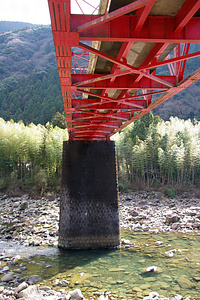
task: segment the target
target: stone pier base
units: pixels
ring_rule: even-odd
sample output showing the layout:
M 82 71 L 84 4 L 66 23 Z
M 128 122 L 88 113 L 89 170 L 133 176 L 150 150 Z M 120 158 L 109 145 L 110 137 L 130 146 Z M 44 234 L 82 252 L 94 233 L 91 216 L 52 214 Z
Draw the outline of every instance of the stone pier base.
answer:
M 118 199 L 115 145 L 113 141 L 68 141 L 63 143 L 63 165 L 60 209 L 59 236 L 58 247 L 65 249 L 69 249 L 108 248 L 119 246 L 120 242 L 119 217 L 118 210 Z

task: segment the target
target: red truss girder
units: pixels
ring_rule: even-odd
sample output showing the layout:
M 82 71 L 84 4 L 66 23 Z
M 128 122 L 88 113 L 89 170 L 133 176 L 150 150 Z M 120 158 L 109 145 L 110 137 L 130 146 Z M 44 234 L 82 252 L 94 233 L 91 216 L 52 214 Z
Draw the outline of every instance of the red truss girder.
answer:
M 200 17 L 194 17 L 180 30 L 176 32 L 177 24 L 176 18 L 172 17 L 154 17 L 152 16 L 148 17 L 139 33 L 135 29 L 137 25 L 137 20 L 136 16 L 123 16 L 116 20 L 109 21 L 101 26 L 95 27 L 91 29 L 79 33 L 80 40 L 99 41 L 109 41 L 132 42 L 159 42 L 182 43 L 188 42 L 193 43 L 198 42 L 200 38 Z M 72 27 L 73 29 L 73 24 L 84 22 L 80 17 L 82 16 L 72 15 Z M 96 18 L 96 16 L 90 16 L 90 18 Z
M 174 86 L 176 82 L 176 77 L 174 76 L 155 76 L 157 80 L 161 82 L 158 82 L 149 78 L 142 77 L 140 81 L 138 82 L 133 83 L 137 76 L 133 75 L 126 75 L 118 77 L 112 82 L 111 83 L 109 79 L 96 81 L 93 83 L 81 85 L 81 81 L 85 81 L 95 79 L 100 77 L 100 79 L 102 75 L 96 74 L 72 74 L 72 85 L 76 84 L 77 85 L 78 83 L 79 88 L 100 89 L 128 89 L 130 86 L 135 89 L 149 89 L 153 90 L 160 89 L 166 89 L 166 87 L 170 86 Z M 61 84 L 62 86 L 65 82 L 65 78 L 61 78 Z M 63 85 L 63 90 L 66 88 Z
M 104 15 L 71 15 L 70 10 L 70 0 L 48 0 L 51 18 L 52 28 L 64 106 L 70 139 L 79 140 L 103 140 L 108 139 L 114 134 L 152 109 L 198 80 L 200 76 L 200 68 L 189 77 L 183 80 L 184 71 L 187 60 L 200 56 L 200 51 L 195 53 L 189 53 L 189 43 L 200 43 L 200 18 L 194 15 L 200 8 L 200 0 L 186 0 L 177 14 L 171 17 L 149 15 L 153 6 L 161 0 L 139 0 Z M 127 62 L 126 58 L 135 42 L 150 43 L 156 44 L 146 56 L 140 66 L 136 68 Z M 113 65 L 109 73 L 103 74 L 84 74 L 89 64 L 89 53 L 108 61 Z M 116 58 L 111 55 L 79 41 L 121 42 L 121 47 Z M 162 60 L 158 59 L 171 43 L 178 43 L 174 56 Z M 171 75 L 156 75 L 156 69 L 167 64 Z M 156 100 L 152 102 L 152 97 L 161 94 Z M 85 66 L 80 66 L 82 58 Z M 126 15 L 134 11 L 134 15 Z M 185 46 L 181 47 L 182 42 Z M 75 49 L 71 47 L 80 47 Z

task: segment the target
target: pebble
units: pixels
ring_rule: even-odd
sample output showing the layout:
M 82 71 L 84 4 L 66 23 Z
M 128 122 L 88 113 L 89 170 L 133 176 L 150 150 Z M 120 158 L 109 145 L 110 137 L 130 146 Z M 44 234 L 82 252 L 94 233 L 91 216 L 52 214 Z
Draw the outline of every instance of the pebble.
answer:
M 69 285 L 69 282 L 65 280 L 61 280 L 60 282 L 59 280 L 59 284 L 65 286 Z
M 189 260 L 186 256 L 185 259 L 186 261 L 190 261 Z
M 146 272 L 156 272 L 158 268 L 157 266 L 151 266 L 146 268 Z
M 162 245 L 164 243 L 160 241 L 156 241 L 155 244 L 158 245 Z
M 166 255 L 170 257 L 173 257 L 175 252 L 176 252 L 176 249 L 175 249 L 165 252 Z

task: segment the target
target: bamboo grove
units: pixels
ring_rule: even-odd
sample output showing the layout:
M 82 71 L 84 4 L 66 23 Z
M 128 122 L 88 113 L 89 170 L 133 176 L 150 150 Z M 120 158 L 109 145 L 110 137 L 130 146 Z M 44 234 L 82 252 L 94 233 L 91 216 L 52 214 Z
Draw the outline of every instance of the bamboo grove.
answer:
M 164 121 L 150 113 L 147 114 L 115 136 L 118 164 L 119 184 L 136 187 L 145 187 L 176 186 L 184 186 L 191 185 L 200 186 L 200 123 L 196 121 L 186 120 L 171 117 L 169 121 Z M 59 191 L 60 185 L 62 153 L 62 147 L 63 141 L 68 139 L 67 130 L 54 126 L 48 122 L 45 126 L 32 124 L 25 126 L 22 121 L 16 123 L 12 120 L 7 122 L 0 118 L 0 189 L 33 189 L 38 192 Z
M 63 140 L 67 140 L 68 136 L 67 130 L 62 129 L 57 127 L 53 127 L 49 122 L 45 126 L 32 124 L 25 126 L 22 121 L 16 123 L 11 120 L 7 122 L 0 118 L 0 188 L 19 189 L 34 187 L 37 193 L 48 189 L 57 191 L 59 190 L 61 170 L 62 152 L 62 148 Z
M 149 113 L 130 126 L 126 128 L 117 136 L 116 140 L 119 174 L 119 181 L 126 182 L 136 187 L 143 186 L 161 186 L 168 185 L 173 186 L 200 185 L 200 123 L 194 120 L 194 124 L 189 120 L 185 121 L 172 116 L 170 120 L 165 122 L 157 116 L 154 117 L 152 113 Z

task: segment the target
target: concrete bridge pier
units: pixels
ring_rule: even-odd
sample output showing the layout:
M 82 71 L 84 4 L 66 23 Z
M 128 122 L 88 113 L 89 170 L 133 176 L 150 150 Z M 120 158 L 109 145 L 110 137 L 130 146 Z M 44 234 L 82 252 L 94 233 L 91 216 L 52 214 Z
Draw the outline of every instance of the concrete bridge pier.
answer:
M 63 162 L 61 195 L 60 210 L 59 233 L 58 247 L 65 249 L 69 249 L 108 248 L 119 246 L 120 242 L 119 217 L 118 210 L 118 198 L 117 181 L 116 162 L 115 143 L 112 141 L 68 141 L 63 143 Z

